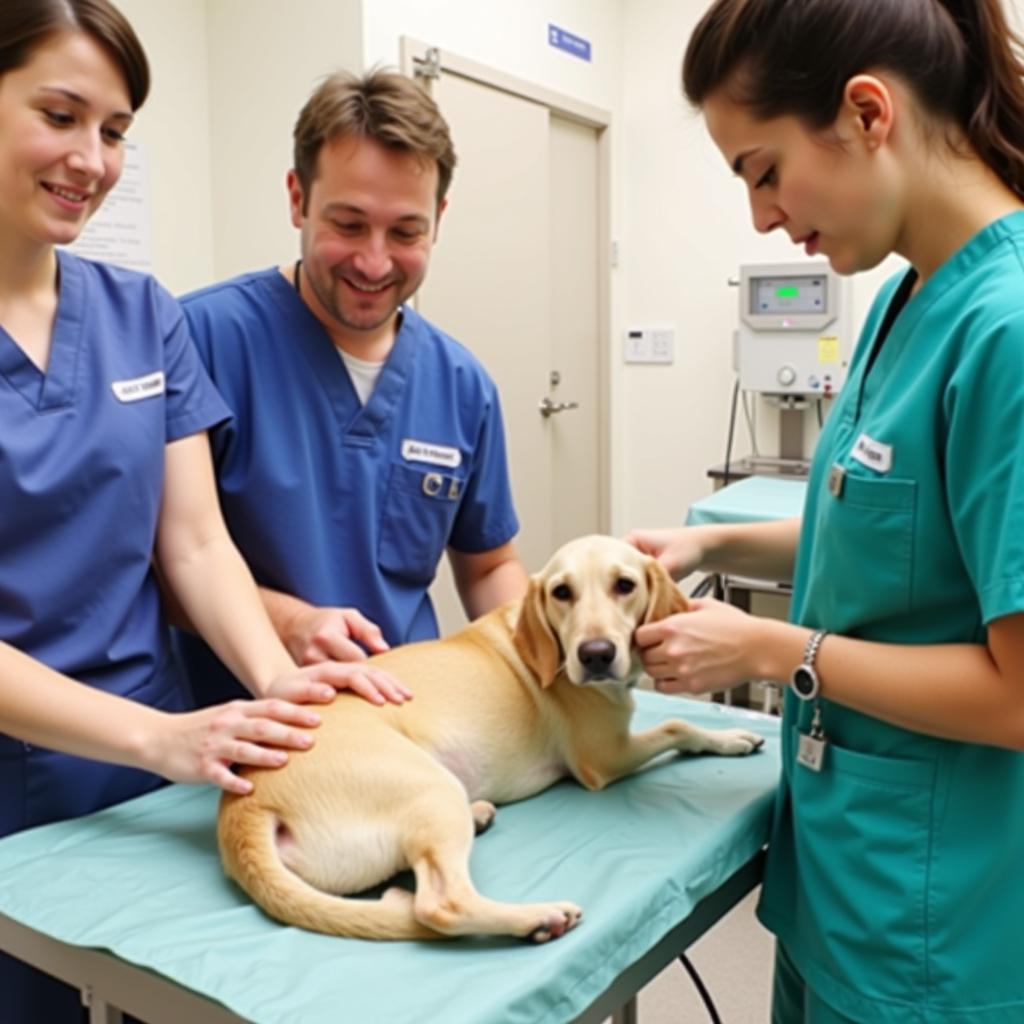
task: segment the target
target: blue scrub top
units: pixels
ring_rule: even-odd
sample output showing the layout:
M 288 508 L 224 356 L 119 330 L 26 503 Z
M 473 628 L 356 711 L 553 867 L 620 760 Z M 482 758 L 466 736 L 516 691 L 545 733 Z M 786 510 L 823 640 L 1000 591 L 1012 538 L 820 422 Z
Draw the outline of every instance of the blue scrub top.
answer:
M 259 583 L 322 606 L 353 606 L 378 624 L 391 645 L 437 636 L 437 622 L 427 590 L 446 547 L 469 553 L 485 552 L 510 541 L 519 529 L 512 501 L 498 391 L 474 355 L 406 306 L 394 343 L 367 404 L 363 407 L 331 338 L 280 272 L 272 268 L 193 293 L 181 300 L 199 351 L 213 380 L 236 416 L 212 435 L 223 512 L 233 536 Z M 177 639 L 199 700 L 204 703 L 241 692 L 200 641 L 183 634 Z
M 156 707 L 186 708 L 189 694 L 173 664 L 151 561 L 162 492 L 166 443 L 205 429 L 230 414 L 198 361 L 178 304 L 150 277 L 60 253 L 59 301 L 47 371 L 41 372 L 2 328 L 0 334 L 0 630 L 2 641 L 85 684 Z M 0 733 L 0 835 L 37 824 L 86 813 L 160 784 L 155 776 L 35 748 Z
M 844 388 L 823 430 L 810 473 L 794 585 L 792 620 L 852 637 L 897 644 L 985 643 L 989 622 L 1024 609 L 1024 213 L 1015 213 L 986 227 L 942 266 L 901 308 L 869 372 L 867 359 L 899 281 L 884 287 L 867 321 Z M 759 917 L 782 941 L 810 987 L 833 1008 L 857 1022 L 1017 1024 L 1024 1019 L 1024 881 L 1024 755 L 1012 750 L 927 737 L 823 700 L 822 717 L 829 744 L 820 773 L 794 762 L 799 731 L 808 731 L 811 709 L 786 693 L 783 768 Z M 828 486 L 833 466 L 844 472 L 842 487 Z

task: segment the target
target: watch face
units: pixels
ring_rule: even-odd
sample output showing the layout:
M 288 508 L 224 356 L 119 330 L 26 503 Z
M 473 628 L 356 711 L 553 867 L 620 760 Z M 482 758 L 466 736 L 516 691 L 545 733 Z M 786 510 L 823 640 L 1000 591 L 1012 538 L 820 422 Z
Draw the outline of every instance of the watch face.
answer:
M 815 693 L 817 688 L 817 680 L 814 674 L 807 666 L 801 665 L 795 669 L 792 680 L 793 687 L 797 695 L 805 699 L 812 697 Z

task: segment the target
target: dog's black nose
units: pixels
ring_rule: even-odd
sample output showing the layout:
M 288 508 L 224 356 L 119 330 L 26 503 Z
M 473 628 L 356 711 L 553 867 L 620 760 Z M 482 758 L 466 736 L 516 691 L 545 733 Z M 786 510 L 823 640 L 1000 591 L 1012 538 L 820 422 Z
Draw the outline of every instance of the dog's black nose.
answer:
M 607 676 L 610 667 L 616 655 L 616 648 L 613 642 L 606 639 L 595 639 L 585 641 L 579 645 L 577 652 L 578 657 L 589 677 L 600 677 Z

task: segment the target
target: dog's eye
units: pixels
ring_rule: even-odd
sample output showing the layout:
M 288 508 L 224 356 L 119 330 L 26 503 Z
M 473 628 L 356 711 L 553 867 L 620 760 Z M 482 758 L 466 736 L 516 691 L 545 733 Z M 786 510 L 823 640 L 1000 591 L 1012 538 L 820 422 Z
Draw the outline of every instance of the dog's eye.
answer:
M 624 595 L 631 594 L 636 588 L 636 584 L 634 581 L 624 577 L 620 577 L 615 582 L 614 589 L 617 594 Z
M 552 597 L 559 601 L 570 601 L 572 598 L 572 590 L 568 585 L 563 583 L 556 586 L 551 591 Z

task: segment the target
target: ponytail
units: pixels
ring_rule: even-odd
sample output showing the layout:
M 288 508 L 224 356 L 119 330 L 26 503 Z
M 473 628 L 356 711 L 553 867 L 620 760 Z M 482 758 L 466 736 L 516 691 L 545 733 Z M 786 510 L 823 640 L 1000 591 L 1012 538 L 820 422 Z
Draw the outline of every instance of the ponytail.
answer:
M 835 123 L 847 81 L 857 73 L 882 68 L 897 74 L 913 91 L 926 113 L 954 126 L 1009 188 L 1024 199 L 1024 69 L 1020 40 L 1011 32 L 999 0 L 716 0 L 698 24 L 688 44 L 683 66 L 683 89 L 689 101 L 698 107 L 720 87 L 759 118 L 795 115 L 816 131 Z
M 1011 31 L 999 0 L 937 0 L 954 21 L 964 40 L 968 57 L 963 107 L 960 123 L 970 143 L 980 156 L 1019 197 L 1024 198 L 1024 64 L 1021 59 L 1021 39 Z

